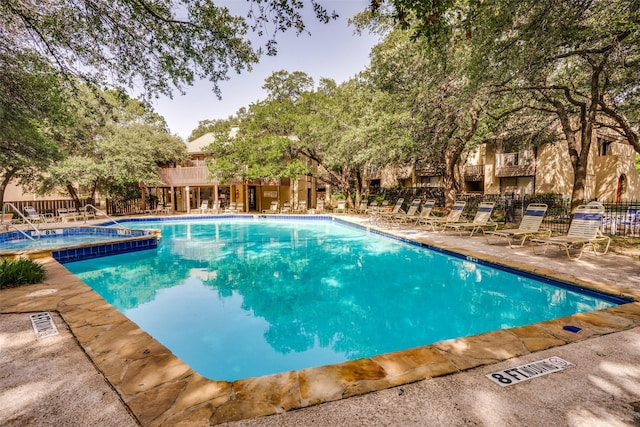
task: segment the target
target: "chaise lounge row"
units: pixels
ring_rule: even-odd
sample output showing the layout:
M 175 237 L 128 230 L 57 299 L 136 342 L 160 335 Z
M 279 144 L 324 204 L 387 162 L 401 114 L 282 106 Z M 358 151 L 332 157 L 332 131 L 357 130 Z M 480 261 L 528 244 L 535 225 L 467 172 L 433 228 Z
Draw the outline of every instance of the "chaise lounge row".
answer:
M 420 203 L 420 199 L 414 199 L 405 213 L 401 208 L 405 199 L 399 199 L 391 212 L 380 212 L 375 209 L 369 209 L 369 221 L 376 224 L 413 223 L 419 226 L 424 226 L 432 231 L 453 231 L 462 234 L 467 231 L 470 237 L 481 231 L 489 244 L 497 244 L 504 238 L 510 248 L 523 247 L 528 239 L 535 254 L 544 254 L 551 245 L 565 251 L 569 259 L 580 259 L 584 251 L 591 250 L 595 255 L 607 253 L 611 242 L 610 237 L 603 235 L 600 229 L 605 209 L 598 201 L 577 207 L 568 231 L 565 235 L 551 236 L 551 231 L 541 228 L 542 222 L 547 210 L 547 204 L 533 203 L 527 206 L 519 226 L 515 228 L 498 230 L 498 224 L 490 220 L 495 202 L 483 202 L 479 204 L 478 209 L 472 221 L 460 221 L 461 215 L 466 205 L 466 201 L 456 201 L 448 215 L 444 217 L 432 217 L 431 213 L 435 205 L 435 200 L 431 199 L 424 202 L 420 213 L 416 213 Z M 601 245 L 605 247 L 600 253 L 596 248 Z

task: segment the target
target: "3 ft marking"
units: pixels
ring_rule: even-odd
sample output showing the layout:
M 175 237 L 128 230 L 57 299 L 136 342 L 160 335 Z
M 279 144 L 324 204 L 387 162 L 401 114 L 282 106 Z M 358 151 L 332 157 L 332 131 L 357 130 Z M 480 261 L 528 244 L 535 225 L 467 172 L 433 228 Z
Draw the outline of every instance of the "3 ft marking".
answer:
M 508 386 L 551 373 L 560 371 L 575 366 L 574 364 L 558 357 L 554 356 L 524 365 L 492 373 L 486 375 L 486 377 L 503 387 Z

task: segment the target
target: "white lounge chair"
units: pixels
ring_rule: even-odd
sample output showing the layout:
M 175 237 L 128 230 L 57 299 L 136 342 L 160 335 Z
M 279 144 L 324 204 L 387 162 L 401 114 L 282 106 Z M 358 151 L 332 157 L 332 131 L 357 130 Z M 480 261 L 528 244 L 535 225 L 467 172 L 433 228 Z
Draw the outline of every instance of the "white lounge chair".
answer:
M 478 205 L 478 209 L 472 222 L 448 222 L 443 225 L 443 231 L 447 231 L 449 228 L 452 231 L 457 231 L 461 236 L 464 231 L 470 231 L 470 238 L 476 232 L 482 230 L 484 232 L 485 228 L 492 227 L 496 231 L 498 224 L 494 222 L 490 218 L 496 202 L 482 202 Z
M 392 216 L 391 220 L 399 223 L 408 222 L 414 220 L 417 215 L 417 212 L 420 206 L 420 199 L 413 199 L 409 207 L 405 213 L 401 210 L 396 214 Z
M 604 212 L 604 208 L 600 205 L 580 205 L 576 210 L 570 225 L 569 230 L 566 235 L 543 238 L 537 238 L 531 239 L 531 244 L 534 254 L 544 254 L 550 246 L 557 246 L 560 250 L 564 249 L 569 259 L 575 260 L 579 260 L 586 248 L 591 248 L 596 256 L 598 253 L 595 244 L 606 243 L 605 248 L 601 254 L 606 254 L 611 241 L 610 237 L 604 235 L 600 232 L 600 228 Z M 535 251 L 537 247 L 544 247 L 543 253 Z M 578 250 L 577 255 L 572 257 L 571 250 Z
M 272 201 L 269 209 L 263 210 L 263 213 L 273 214 L 277 214 L 279 211 L 279 205 L 278 201 Z
M 210 207 L 208 208 L 207 213 L 212 213 L 216 214 L 220 212 L 220 201 L 214 201 Z
M 434 199 L 429 199 L 424 203 L 420 212 L 415 219 L 415 224 L 418 225 L 422 222 L 427 222 L 431 219 L 430 215 L 432 211 L 435 206 L 436 200 Z
M 224 212 L 227 213 L 236 213 L 237 209 L 237 207 L 236 202 L 230 202 L 228 207 L 226 208 Z
M 338 200 L 337 203 L 337 205 L 334 211 L 334 213 L 346 213 L 346 201 L 344 200 Z
M 80 207 L 78 211 L 81 218 L 85 220 L 94 219 L 96 218 L 96 210 L 90 207 L 84 206 Z
M 488 244 L 496 244 L 504 237 L 509 245 L 513 249 L 512 243 L 513 239 L 519 239 L 519 247 L 523 246 L 526 240 L 533 237 L 540 232 L 540 228 L 547 209 L 547 205 L 540 203 L 533 203 L 528 205 L 518 228 L 489 231 L 485 231 L 485 237 Z M 546 230 L 549 234 L 545 237 L 550 237 L 551 230 Z
M 433 217 L 426 220 L 421 220 L 420 223 L 431 228 L 434 232 L 437 231 L 436 226 L 444 226 L 445 224 L 458 222 L 466 205 L 466 201 L 456 201 L 452 207 L 451 211 L 444 217 Z
M 307 214 L 307 202 L 305 201 L 300 201 L 298 204 L 296 210 L 295 208 L 295 213 Z
M 380 218 L 382 221 L 386 221 L 391 222 L 395 216 L 399 214 L 401 211 L 402 206 L 404 202 L 404 198 L 399 198 L 390 212 L 384 212 L 384 209 L 380 214 Z
M 200 209 L 199 209 L 201 214 L 203 214 L 207 213 L 209 208 L 208 207 L 208 201 L 202 201 L 201 204 Z
M 38 223 L 43 223 L 46 221 L 45 220 L 44 216 L 37 212 L 34 208 L 30 206 L 26 206 L 24 209 L 24 214 L 27 220 L 33 224 Z
M 353 209 L 352 212 L 356 214 L 364 214 L 367 212 L 368 206 L 368 200 L 366 199 L 362 199 L 358 207 Z
M 156 215 L 160 215 L 165 213 L 165 210 L 164 203 L 158 203 L 154 211 L 152 212 Z

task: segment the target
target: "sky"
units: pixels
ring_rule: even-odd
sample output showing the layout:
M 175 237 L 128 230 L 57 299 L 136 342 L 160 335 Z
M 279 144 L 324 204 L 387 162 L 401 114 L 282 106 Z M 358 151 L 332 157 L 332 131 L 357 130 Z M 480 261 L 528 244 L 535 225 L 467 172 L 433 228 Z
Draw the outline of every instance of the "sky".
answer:
M 155 110 L 165 118 L 172 133 L 186 139 L 203 119 L 225 119 L 234 114 L 242 107 L 266 98 L 266 92 L 262 89 L 265 79 L 275 71 L 284 70 L 289 72 L 300 71 L 307 73 L 318 84 L 321 77 L 334 79 L 337 83 L 341 83 L 353 77 L 369 65 L 369 54 L 372 47 L 380 41 L 379 36 L 364 32 L 360 35 L 354 34 L 354 28 L 347 25 L 347 20 L 356 13 L 365 10 L 368 6 L 371 0 L 322 0 L 322 5 L 330 11 L 335 10 L 341 17 L 326 24 L 319 23 L 313 15 L 309 3 L 305 1 L 305 8 L 310 14 L 305 13 L 305 23 L 311 35 L 303 34 L 297 36 L 293 30 L 275 36 L 278 43 L 278 53 L 276 57 L 263 56 L 250 72 L 244 71 L 239 75 L 233 72 L 229 75 L 230 80 L 221 82 L 222 99 L 220 101 L 213 92 L 211 83 L 206 80 L 197 82 L 192 87 L 187 87 L 185 95 L 175 91 L 173 98 L 162 97 L 152 103 Z M 246 7 L 246 0 L 223 0 L 215 3 L 243 15 L 242 9 Z M 255 35 L 250 38 L 264 44 L 266 39 L 259 40 Z

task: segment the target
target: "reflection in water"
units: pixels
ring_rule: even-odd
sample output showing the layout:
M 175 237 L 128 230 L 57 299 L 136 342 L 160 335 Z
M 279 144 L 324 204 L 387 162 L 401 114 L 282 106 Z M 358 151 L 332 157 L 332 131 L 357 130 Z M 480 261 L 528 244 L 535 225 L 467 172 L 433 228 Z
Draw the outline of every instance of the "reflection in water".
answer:
M 329 222 L 273 222 L 236 220 L 227 222 L 168 223 L 162 226 L 163 239 L 157 251 L 146 251 L 69 264 L 69 268 L 113 304 L 202 374 L 214 379 L 235 379 L 337 362 L 427 344 L 444 339 L 526 324 L 579 312 L 603 308 L 612 304 L 504 272 Z

